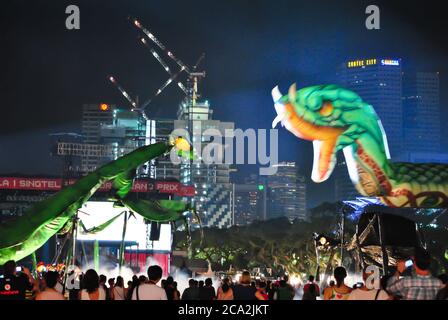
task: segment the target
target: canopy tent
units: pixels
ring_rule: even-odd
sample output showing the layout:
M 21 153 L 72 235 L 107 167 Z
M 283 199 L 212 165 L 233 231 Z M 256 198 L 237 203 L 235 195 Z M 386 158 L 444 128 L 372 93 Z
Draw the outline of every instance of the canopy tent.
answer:
M 350 244 L 347 250 L 354 251 L 357 264 L 363 267 L 367 265 L 375 265 L 383 269 L 383 273 L 387 273 L 388 268 L 396 264 L 397 260 L 402 259 L 407 259 L 413 255 L 415 248 L 420 248 L 424 246 L 423 238 L 419 230 L 417 223 L 409 218 L 413 211 L 410 209 L 398 209 L 381 206 L 370 206 L 365 209 L 358 222 L 355 235 L 354 235 Z

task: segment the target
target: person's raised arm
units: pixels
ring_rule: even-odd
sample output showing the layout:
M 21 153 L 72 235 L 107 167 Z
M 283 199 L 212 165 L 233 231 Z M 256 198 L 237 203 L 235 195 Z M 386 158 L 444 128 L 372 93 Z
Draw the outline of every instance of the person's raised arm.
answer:
M 22 270 L 23 274 L 27 276 L 28 280 L 26 289 L 29 290 L 33 289 L 35 284 L 35 280 L 29 269 L 25 267 L 23 267 Z
M 404 283 L 403 279 L 399 279 L 401 275 L 406 269 L 405 261 L 401 260 L 397 262 L 397 270 L 395 274 L 389 280 L 387 287 L 387 289 L 390 293 L 394 295 L 401 294 L 402 291 L 404 287 Z

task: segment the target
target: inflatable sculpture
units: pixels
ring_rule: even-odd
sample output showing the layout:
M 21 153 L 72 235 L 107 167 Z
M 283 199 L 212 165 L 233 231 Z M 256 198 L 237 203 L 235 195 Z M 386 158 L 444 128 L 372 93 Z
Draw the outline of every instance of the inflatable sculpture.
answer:
M 0 226 L 0 265 L 11 259 L 19 260 L 29 255 L 39 248 L 54 235 L 62 230 L 69 230 L 74 216 L 86 201 L 107 181 L 112 181 L 115 201 L 121 205 L 149 220 L 161 222 L 174 221 L 182 218 L 184 212 L 189 210 L 186 204 L 180 201 L 168 200 L 153 201 L 128 199 L 127 194 L 131 190 L 135 173 L 137 167 L 161 155 L 169 152 L 173 147 L 184 153 L 189 152 L 190 145 L 184 138 L 175 138 L 166 143 L 162 142 L 142 147 L 122 157 L 103 166 L 82 178 L 74 184 L 65 188 L 53 196 L 37 204 L 29 209 L 21 216 L 10 220 Z
M 438 208 L 448 207 L 448 165 L 442 164 L 395 163 L 391 162 L 385 133 L 380 120 L 372 106 L 365 102 L 354 92 L 336 85 L 326 85 L 306 87 L 297 91 L 295 84 L 290 87 L 287 95 L 282 95 L 277 87 L 271 90 L 277 116 L 272 124 L 274 128 L 279 122 L 289 131 L 299 138 L 312 141 L 314 149 L 314 159 L 312 173 L 312 180 L 317 183 L 322 182 L 329 178 L 336 163 L 336 154 L 338 150 L 343 150 L 350 178 L 358 192 L 365 196 L 376 196 L 385 204 L 391 207 L 405 207 Z

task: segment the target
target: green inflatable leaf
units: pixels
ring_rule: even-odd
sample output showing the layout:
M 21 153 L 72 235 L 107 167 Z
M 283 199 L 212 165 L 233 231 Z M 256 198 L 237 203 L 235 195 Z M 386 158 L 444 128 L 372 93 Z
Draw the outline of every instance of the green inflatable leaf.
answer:
M 89 229 L 85 229 L 85 227 L 81 220 L 80 224 L 82 225 L 84 234 L 95 234 L 103 231 L 108 227 L 126 211 L 123 211 L 109 220 L 99 225 L 100 226 L 93 227 Z
M 123 199 L 122 201 L 124 205 L 132 211 L 139 214 L 145 218 L 151 221 L 162 222 L 174 221 L 182 218 L 184 212 L 188 210 L 188 206 L 182 201 L 170 200 L 149 201 L 147 200 L 133 200 Z
M 0 225 L 0 265 L 9 260 L 19 260 L 29 255 L 39 248 L 64 227 L 83 204 L 107 181 L 114 180 L 114 185 L 117 189 L 119 197 L 124 197 L 132 185 L 131 172 L 135 171 L 137 167 L 169 151 L 173 146 L 163 143 L 158 143 L 142 147 L 101 167 L 95 171 L 82 178 L 74 184 L 65 188 L 53 196 L 35 205 L 26 211 L 24 215 L 10 220 Z

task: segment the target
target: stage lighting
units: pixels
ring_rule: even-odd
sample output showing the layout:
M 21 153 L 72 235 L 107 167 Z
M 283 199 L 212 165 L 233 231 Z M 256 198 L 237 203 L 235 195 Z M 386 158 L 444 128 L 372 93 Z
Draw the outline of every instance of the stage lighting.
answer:
M 315 240 L 317 248 L 328 248 L 335 247 L 339 245 L 339 241 L 335 239 L 322 234 L 313 233 L 313 239 Z

